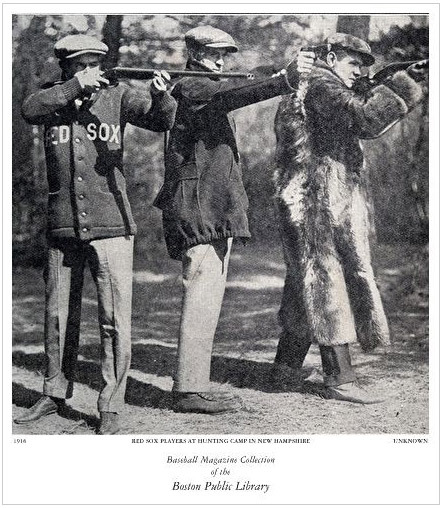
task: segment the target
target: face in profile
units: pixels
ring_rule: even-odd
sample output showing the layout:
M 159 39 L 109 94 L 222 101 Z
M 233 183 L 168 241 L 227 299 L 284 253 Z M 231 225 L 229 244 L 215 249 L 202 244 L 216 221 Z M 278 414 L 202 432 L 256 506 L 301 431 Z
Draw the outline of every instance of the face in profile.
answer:
M 76 73 L 84 70 L 88 68 L 92 68 L 100 66 L 100 56 L 95 54 L 88 53 L 69 59 L 65 60 L 64 65 L 64 69 L 67 79 L 72 78 Z
M 356 53 L 343 52 L 339 54 L 335 53 L 330 53 L 327 57 L 327 63 L 341 79 L 348 88 L 352 88 L 355 82 L 362 74 L 363 60 L 361 56 Z
M 224 61 L 229 51 L 225 48 L 217 48 L 203 47 L 199 52 L 197 60 L 206 68 L 215 72 L 222 72 L 224 67 Z

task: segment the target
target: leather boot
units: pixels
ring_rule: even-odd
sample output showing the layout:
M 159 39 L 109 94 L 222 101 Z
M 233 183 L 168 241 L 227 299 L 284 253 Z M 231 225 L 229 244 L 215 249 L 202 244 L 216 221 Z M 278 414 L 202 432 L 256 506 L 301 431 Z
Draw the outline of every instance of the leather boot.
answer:
M 337 400 L 362 404 L 372 404 L 382 402 L 384 399 L 371 393 L 359 385 L 357 381 L 356 375 L 352 366 L 348 344 L 336 346 L 320 346 L 321 355 L 324 374 L 324 383 L 327 388 L 327 394 L 329 398 Z
M 370 392 L 362 387 L 356 382 L 350 382 L 352 383 L 347 383 L 337 386 L 329 387 L 328 390 L 329 394 L 333 399 L 337 400 L 350 402 L 362 404 L 373 404 L 382 402 L 386 399 Z
M 348 344 L 341 344 L 343 345 L 331 346 L 324 346 L 322 345 L 319 347 L 321 356 L 325 387 L 336 386 L 346 383 L 350 383 L 356 381 L 356 375 L 352 366 Z
M 37 421 L 44 417 L 54 413 L 57 413 L 61 405 L 64 404 L 64 399 L 59 399 L 47 396 L 43 396 L 31 407 L 27 409 L 25 413 L 13 420 L 17 424 L 26 424 Z

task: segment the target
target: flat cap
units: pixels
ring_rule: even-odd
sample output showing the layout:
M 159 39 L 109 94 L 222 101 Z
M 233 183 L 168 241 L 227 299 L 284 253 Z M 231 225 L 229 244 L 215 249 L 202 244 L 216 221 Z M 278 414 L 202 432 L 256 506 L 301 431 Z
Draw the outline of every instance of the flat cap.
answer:
M 208 25 L 196 27 L 188 31 L 185 35 L 185 41 L 187 46 L 193 46 L 198 45 L 215 48 L 224 48 L 233 53 L 238 51 L 238 48 L 233 38 L 227 33 L 221 30 Z
M 366 66 L 370 66 L 376 61 L 371 53 L 371 49 L 368 43 L 361 39 L 355 36 L 349 34 L 341 33 L 336 33 L 331 36 L 327 38 L 326 43 L 336 48 L 354 52 L 360 54 L 363 60 L 363 64 Z
M 90 53 L 104 55 L 108 52 L 108 46 L 94 37 L 81 34 L 69 35 L 59 40 L 54 47 L 54 52 L 56 57 L 61 60 L 72 58 L 83 54 Z

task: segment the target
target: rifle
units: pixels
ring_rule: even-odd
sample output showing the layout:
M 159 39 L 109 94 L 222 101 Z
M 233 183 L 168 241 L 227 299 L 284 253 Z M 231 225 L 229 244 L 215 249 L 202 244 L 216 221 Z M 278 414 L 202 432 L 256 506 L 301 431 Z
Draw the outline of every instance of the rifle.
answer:
M 398 62 L 394 62 L 382 68 L 371 77 L 365 76 L 357 79 L 352 88 L 355 91 L 359 93 L 366 93 L 374 86 L 378 85 L 384 82 L 395 73 L 402 70 L 407 70 L 411 65 L 416 64 L 415 66 L 417 70 L 425 69 L 425 70 L 429 68 L 429 59 L 423 60 L 408 61 Z
M 416 70 L 425 70 L 429 68 L 429 59 L 424 59 L 420 60 L 394 62 L 387 65 L 370 77 L 366 76 L 357 79 L 352 88 L 352 89 L 361 93 L 365 93 L 372 87 L 380 84 L 390 77 L 395 73 L 399 71 L 408 69 L 411 65 L 415 64 Z M 341 45 L 331 44 L 325 44 L 321 45 L 308 47 L 303 47 L 301 51 L 315 52 L 315 59 L 324 59 L 329 52 L 337 49 L 341 49 Z
M 367 78 L 371 84 L 378 84 L 388 78 L 393 74 L 401 70 L 405 70 L 413 64 L 419 64 L 415 67 L 419 70 L 429 68 L 429 59 L 423 59 L 419 60 L 396 62 L 389 64 L 380 70 L 370 78 Z M 305 47 L 301 48 L 301 51 L 313 52 L 315 55 L 315 59 L 324 59 L 329 52 L 334 50 L 345 49 L 339 44 L 325 44 L 317 46 Z
M 115 83 L 120 79 L 130 79 L 145 80 L 152 79 L 154 75 L 162 70 L 166 71 L 171 77 L 191 76 L 198 77 L 236 78 L 253 80 L 255 76 L 251 73 L 239 72 L 216 72 L 204 71 L 182 70 L 156 69 L 150 68 L 140 68 L 114 67 L 116 68 L 107 69 L 104 75 L 111 83 Z

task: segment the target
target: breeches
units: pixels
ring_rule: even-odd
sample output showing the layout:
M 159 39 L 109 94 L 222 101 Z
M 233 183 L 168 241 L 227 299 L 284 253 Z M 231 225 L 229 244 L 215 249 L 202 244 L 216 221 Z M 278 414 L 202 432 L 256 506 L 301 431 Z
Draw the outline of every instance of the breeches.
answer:
M 198 245 L 188 249 L 183 256 L 183 286 L 182 309 L 178 348 L 178 358 L 173 390 L 181 392 L 200 392 L 209 390 L 211 359 L 214 338 L 225 290 L 227 273 L 232 243 L 232 238 L 216 240 L 207 244 Z
M 47 367 L 43 391 L 45 395 L 63 398 L 71 398 L 76 369 L 79 346 L 82 292 L 85 266 L 88 263 L 97 289 L 98 305 L 98 319 L 101 342 L 101 360 L 102 386 L 98 400 L 98 411 L 119 412 L 123 409 L 127 378 L 131 359 L 131 317 L 132 295 L 133 236 L 127 236 L 94 240 L 90 242 L 84 242 L 74 239 L 59 239 L 50 241 L 47 263 L 45 270 L 46 293 L 45 322 L 45 350 L 47 358 Z

